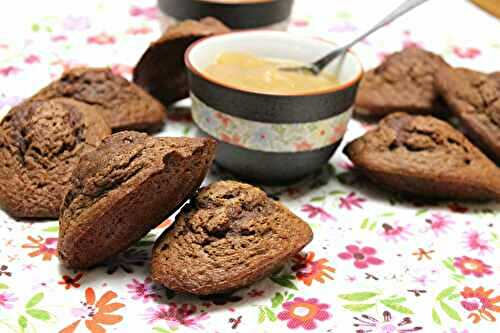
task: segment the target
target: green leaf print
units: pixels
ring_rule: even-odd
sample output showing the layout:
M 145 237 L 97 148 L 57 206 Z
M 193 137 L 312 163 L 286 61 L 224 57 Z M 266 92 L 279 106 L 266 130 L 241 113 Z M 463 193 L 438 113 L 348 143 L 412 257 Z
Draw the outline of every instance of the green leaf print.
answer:
M 24 315 L 20 315 L 18 319 L 18 323 L 22 331 L 23 333 L 24 331 L 27 327 L 28 323 L 27 319 Z
M 413 314 L 413 311 L 410 309 L 404 306 L 393 302 L 389 302 L 385 300 L 381 300 L 380 303 L 387 307 L 403 314 Z
M 424 208 L 419 210 L 418 210 L 415 215 L 418 216 L 424 215 L 424 214 L 428 212 L 428 209 Z
M 172 330 L 167 330 L 160 327 L 154 327 L 153 330 L 160 333 L 170 333 L 174 331 Z
M 295 290 L 299 290 L 291 280 L 295 278 L 291 275 L 284 275 L 280 276 L 272 276 L 270 279 L 275 283 L 284 287 L 289 288 Z
M 402 297 L 392 297 L 390 298 L 389 298 L 381 300 L 381 302 L 394 303 L 402 303 L 406 301 L 406 298 Z
M 40 25 L 36 23 L 34 23 L 31 28 L 33 32 L 38 32 L 40 29 Z
M 443 260 L 443 263 L 446 268 L 453 272 L 456 272 L 456 269 L 454 265 L 453 264 L 453 260 L 452 258 L 448 258 L 445 260 Z
M 458 282 L 462 282 L 465 278 L 463 275 L 457 274 L 453 274 L 452 273 L 451 278 L 454 280 Z
M 26 312 L 29 315 L 34 318 L 39 320 L 46 321 L 50 320 L 50 315 L 47 311 L 36 309 L 27 309 Z
M 57 226 L 55 226 L 48 227 L 42 230 L 45 232 L 58 232 L 59 230 L 59 226 L 55 225 Z
M 266 318 L 266 313 L 263 308 L 260 308 L 258 320 L 259 325 L 260 324 L 264 322 Z
M 273 297 L 271 301 L 272 303 L 272 308 L 275 308 L 282 304 L 284 300 L 284 298 L 282 294 L 278 292 L 279 293 L 276 293 L 274 297 Z
M 338 297 L 344 300 L 359 302 L 367 300 L 379 295 L 378 293 L 374 292 L 359 292 L 355 293 L 345 294 L 338 295 Z
M 42 301 L 43 297 L 44 299 L 44 294 L 41 292 L 36 294 L 27 302 L 26 306 L 25 304 L 26 309 L 28 309 L 32 308 Z
M 395 213 L 393 212 L 388 212 L 384 213 L 378 216 L 381 217 L 391 217 L 395 215 Z
M 6 284 L 0 283 L 0 289 L 8 289 L 8 286 Z
M 451 295 L 452 295 L 456 288 L 454 285 L 443 290 L 437 295 L 436 299 L 439 301 L 440 301 L 447 298 Z
M 272 322 L 276 321 L 277 319 L 275 315 L 272 310 L 266 307 L 264 308 L 268 319 Z
M 441 325 L 441 320 L 439 315 L 435 309 L 433 307 L 432 312 L 432 318 L 435 324 L 436 323 L 437 325 Z
M 442 301 L 440 301 L 440 305 L 442 310 L 452 319 L 457 321 L 461 321 L 461 318 L 457 311 L 452 308 L 447 304 Z
M 370 219 L 366 218 L 362 221 L 362 223 L 360 227 L 362 229 L 366 229 L 368 226 L 369 220 Z
M 374 223 L 373 221 L 369 227 L 369 230 L 372 231 L 376 228 L 377 223 L 375 220 Z
M 450 300 L 453 300 L 459 298 L 460 296 L 460 294 L 453 294 L 447 298 Z
M 343 305 L 343 307 L 353 312 L 362 312 L 371 308 L 375 306 L 377 304 L 373 303 L 369 304 L 359 303 L 361 304 L 349 304 Z
M 323 196 L 316 196 L 318 197 L 314 197 L 309 200 L 312 202 L 319 202 L 325 200 L 325 197 Z
M 348 194 L 344 191 L 337 190 L 329 192 L 329 195 L 334 196 L 343 195 Z

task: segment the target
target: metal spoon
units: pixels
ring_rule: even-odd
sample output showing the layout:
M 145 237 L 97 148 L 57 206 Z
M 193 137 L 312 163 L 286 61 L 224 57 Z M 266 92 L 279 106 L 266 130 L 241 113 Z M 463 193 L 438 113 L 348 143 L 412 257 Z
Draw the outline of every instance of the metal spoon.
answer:
M 348 44 L 342 47 L 336 49 L 332 52 L 311 64 L 298 67 L 286 67 L 280 68 L 280 70 L 287 71 L 305 71 L 310 72 L 314 75 L 318 75 L 329 63 L 339 56 L 344 54 L 354 45 L 387 24 L 428 0 L 407 0 L 391 13 L 376 25 L 372 28 Z

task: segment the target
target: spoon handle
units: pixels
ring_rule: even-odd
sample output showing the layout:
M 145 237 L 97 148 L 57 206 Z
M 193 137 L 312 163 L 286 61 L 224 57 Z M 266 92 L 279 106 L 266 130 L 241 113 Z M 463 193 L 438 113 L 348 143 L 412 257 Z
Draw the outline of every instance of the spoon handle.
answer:
M 416 7 L 429 0 L 408 0 L 403 3 L 396 9 L 388 15 L 377 24 L 369 30 L 348 44 L 341 48 L 336 50 L 333 52 L 315 62 L 314 65 L 317 69 L 322 70 L 329 62 L 335 58 L 341 53 L 345 52 L 355 44 L 362 40 L 374 32 Z

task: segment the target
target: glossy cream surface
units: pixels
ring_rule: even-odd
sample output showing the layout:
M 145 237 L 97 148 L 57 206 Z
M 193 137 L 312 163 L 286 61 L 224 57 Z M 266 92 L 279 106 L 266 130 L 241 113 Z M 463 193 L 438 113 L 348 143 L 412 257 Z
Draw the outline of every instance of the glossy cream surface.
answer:
M 237 52 L 223 52 L 217 57 L 216 62 L 206 67 L 202 73 L 208 77 L 223 84 L 239 89 L 249 91 L 261 93 L 283 95 L 292 95 L 313 93 L 333 88 L 339 84 L 334 75 L 325 73 L 318 75 L 314 75 L 308 72 L 302 71 L 295 72 L 280 70 L 283 68 L 303 65 L 302 63 L 294 61 L 282 59 L 270 59 L 257 57 L 249 53 Z

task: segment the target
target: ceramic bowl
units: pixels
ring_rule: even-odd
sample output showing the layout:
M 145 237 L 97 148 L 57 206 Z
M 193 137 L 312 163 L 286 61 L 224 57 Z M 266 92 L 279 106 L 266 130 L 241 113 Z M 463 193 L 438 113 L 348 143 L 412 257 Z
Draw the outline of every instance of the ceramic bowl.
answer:
M 185 55 L 185 61 L 188 71 L 193 119 L 202 132 L 216 139 L 219 143 L 216 155 L 216 161 L 219 165 L 244 179 L 264 184 L 290 183 L 319 169 L 327 163 L 341 142 L 351 115 L 358 85 L 363 75 L 362 65 L 355 55 L 349 52 L 342 58 L 333 62 L 325 70 L 333 74 L 337 77 L 340 84 L 329 89 L 307 94 L 287 95 L 275 95 L 245 91 L 210 78 L 203 74 L 203 70 L 215 61 L 218 55 L 224 51 L 242 51 L 249 52 L 260 57 L 295 60 L 307 63 L 332 50 L 335 46 L 328 41 L 300 36 L 285 32 L 257 31 L 235 32 L 203 39 L 191 45 Z
M 285 30 L 287 26 L 287 22 L 291 12 L 293 4 L 293 0 L 159 0 L 158 5 L 163 14 L 162 21 L 162 26 L 169 26 L 183 20 L 190 19 L 198 19 L 209 16 L 217 18 L 229 27 L 233 29 L 250 29 L 261 28 L 281 30 Z

